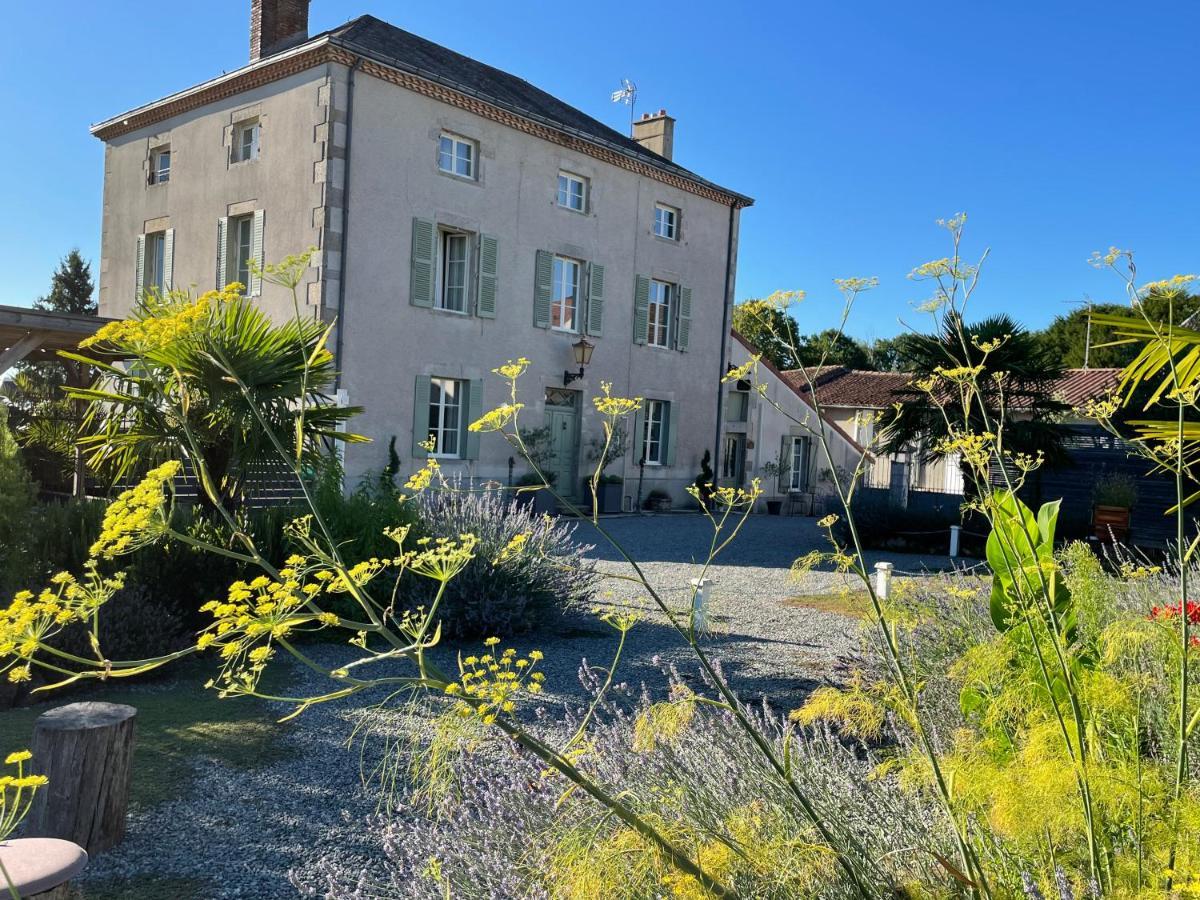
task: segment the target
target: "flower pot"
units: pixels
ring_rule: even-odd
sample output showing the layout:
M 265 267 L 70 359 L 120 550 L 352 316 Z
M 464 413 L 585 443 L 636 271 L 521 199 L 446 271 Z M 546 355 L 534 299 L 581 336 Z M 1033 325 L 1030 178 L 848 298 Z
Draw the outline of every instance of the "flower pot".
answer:
M 767 512 L 771 515 L 780 515 L 782 510 L 783 501 L 780 499 L 768 499 L 766 502 Z
M 621 508 L 623 488 L 623 482 L 602 482 L 597 485 L 595 499 L 597 514 L 609 514 L 621 512 Z M 583 497 L 591 497 L 592 488 L 590 479 L 583 479 Z
M 648 499 L 645 504 L 647 510 L 659 512 L 669 511 L 672 507 L 672 500 L 668 497 L 657 497 Z
M 1124 542 L 1128 537 L 1130 518 L 1130 512 L 1128 508 L 1103 505 L 1095 505 L 1093 511 L 1093 524 L 1095 537 L 1102 542 Z
M 549 514 L 557 513 L 557 503 L 551 491 L 546 487 L 533 490 L 522 490 L 516 493 L 515 500 L 518 504 L 529 509 L 534 515 Z

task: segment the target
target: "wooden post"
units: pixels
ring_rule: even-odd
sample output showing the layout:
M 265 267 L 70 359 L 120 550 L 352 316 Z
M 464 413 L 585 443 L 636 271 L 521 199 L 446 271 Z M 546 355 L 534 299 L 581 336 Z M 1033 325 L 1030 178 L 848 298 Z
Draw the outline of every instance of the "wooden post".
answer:
M 41 715 L 35 725 L 32 749 L 34 771 L 47 776 L 49 784 L 36 795 L 28 821 L 28 835 L 59 838 L 75 842 L 92 855 L 111 848 L 124 838 L 131 777 L 136 709 L 127 705 L 98 702 L 79 702 L 56 708 Z

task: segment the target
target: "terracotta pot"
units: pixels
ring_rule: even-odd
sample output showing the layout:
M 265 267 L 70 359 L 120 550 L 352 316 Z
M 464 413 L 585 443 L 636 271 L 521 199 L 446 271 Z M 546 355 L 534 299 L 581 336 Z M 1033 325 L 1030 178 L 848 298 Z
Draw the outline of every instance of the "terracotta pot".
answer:
M 1095 537 L 1102 542 L 1113 542 L 1122 543 L 1128 538 L 1130 518 L 1130 512 L 1129 508 L 1100 505 L 1095 505 L 1093 511 L 1093 525 Z
M 780 515 L 782 510 L 783 501 L 780 499 L 768 499 L 766 502 L 767 512 L 771 515 Z

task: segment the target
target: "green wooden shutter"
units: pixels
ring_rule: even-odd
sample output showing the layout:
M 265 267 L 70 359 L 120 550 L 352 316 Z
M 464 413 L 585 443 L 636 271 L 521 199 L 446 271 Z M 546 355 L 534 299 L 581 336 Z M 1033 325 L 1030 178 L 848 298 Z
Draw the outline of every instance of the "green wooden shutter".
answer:
M 145 258 L 145 251 L 146 235 L 137 235 L 136 244 L 135 279 L 135 302 L 140 301 L 144 290 Z
M 789 434 L 784 434 L 781 439 L 780 454 L 777 461 L 780 465 L 780 471 L 777 477 L 778 482 L 777 486 L 779 493 L 788 493 L 790 489 L 791 467 L 791 456 L 793 436 Z
M 678 424 L 678 405 L 674 402 L 667 402 L 666 431 L 666 443 L 664 465 L 674 466 L 676 457 L 676 436 Z
M 634 304 L 634 331 L 633 340 L 635 344 L 643 344 L 647 343 L 648 327 L 648 313 L 650 280 L 645 275 L 635 275 Z
M 533 319 L 535 327 L 550 328 L 553 269 L 553 254 L 543 250 L 536 251 L 535 268 L 534 302 Z
M 604 304 L 604 286 L 605 270 L 603 265 L 595 263 L 589 263 L 587 333 L 593 336 L 602 336 L 603 332 Z
M 692 288 L 679 286 L 678 291 L 678 311 L 675 336 L 675 348 L 680 351 L 687 351 L 690 340 L 690 323 L 692 307 Z
M 468 425 L 482 417 L 482 402 L 483 382 L 479 379 L 473 379 L 468 382 L 467 397 L 468 416 L 463 423 L 463 436 L 464 458 L 474 460 L 479 458 L 480 452 L 480 434 L 469 430 Z
M 412 452 L 414 459 L 418 461 L 426 459 L 430 452 L 420 445 L 429 439 L 429 420 L 431 377 L 427 375 L 417 375 L 415 386 L 412 443 Z
M 262 279 L 261 274 L 264 264 L 264 210 L 257 210 L 253 214 L 251 245 L 251 259 L 257 264 L 257 274 L 253 266 L 251 267 L 250 282 L 248 289 L 248 296 L 259 296 L 262 292 Z
M 633 438 L 633 458 L 635 465 L 640 464 L 642 458 L 643 446 L 643 439 L 645 427 L 645 400 L 635 413 L 634 419 Z
M 169 291 L 173 288 L 173 265 L 174 243 L 174 229 L 167 229 L 164 234 L 163 267 L 163 284 L 164 292 Z
M 217 290 L 223 289 L 226 283 L 227 275 L 228 229 L 228 217 L 221 217 L 218 221 L 218 227 L 215 286 Z
M 415 306 L 429 308 L 433 306 L 434 283 L 435 223 L 415 217 L 412 224 L 412 235 L 410 269 L 410 303 Z
M 479 271 L 476 313 L 481 318 L 496 318 L 496 301 L 498 282 L 498 237 L 484 234 L 479 237 Z

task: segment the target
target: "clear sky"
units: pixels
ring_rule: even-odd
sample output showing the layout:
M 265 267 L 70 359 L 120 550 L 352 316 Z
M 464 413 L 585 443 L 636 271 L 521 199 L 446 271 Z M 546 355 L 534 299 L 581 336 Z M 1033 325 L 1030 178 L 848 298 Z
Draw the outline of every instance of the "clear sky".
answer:
M 835 318 L 831 278 L 878 275 L 882 285 L 864 299 L 850 330 L 865 337 L 894 335 L 900 317 L 923 325 L 910 304 L 926 294 L 904 277 L 914 265 L 946 253 L 935 219 L 966 210 L 970 249 L 993 248 L 977 311 L 1008 311 L 1033 328 L 1043 325 L 1077 299 L 1117 299 L 1115 280 L 1086 266 L 1090 252 L 1114 244 L 1135 249 L 1146 280 L 1200 269 L 1200 84 L 1195 57 L 1200 5 L 1191 0 L 1144 3 L 957 0 L 717 3 L 710 0 L 629 4 L 581 2 L 417 3 L 394 0 L 312 0 L 313 33 L 367 12 L 529 80 L 616 127 L 627 127 L 628 109 L 608 101 L 623 76 L 640 87 L 639 111 L 665 107 L 677 118 L 676 159 L 704 176 L 757 198 L 742 220 L 738 299 L 786 288 L 806 289 L 811 297 L 798 314 L 805 331 L 828 327 Z M 0 216 L 0 303 L 27 304 L 45 291 L 56 260 L 75 244 L 98 266 L 103 149 L 86 131 L 91 123 L 246 63 L 249 0 L 189 0 L 164 6 L 137 0 L 43 0 L 4 4 L 0 84 L 10 131 L 0 146 L 6 215 Z

